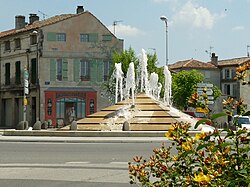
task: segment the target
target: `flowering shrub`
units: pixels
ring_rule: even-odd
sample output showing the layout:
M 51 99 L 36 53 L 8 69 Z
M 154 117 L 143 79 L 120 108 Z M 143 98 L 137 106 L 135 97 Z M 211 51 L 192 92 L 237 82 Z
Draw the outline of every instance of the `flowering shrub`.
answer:
M 153 155 L 148 159 L 144 159 L 140 156 L 135 157 L 133 163 L 129 161 L 129 166 L 130 184 L 138 184 L 138 186 L 150 186 L 154 187 L 173 186 L 181 186 L 185 187 L 192 186 L 203 187 L 214 186 L 228 186 L 232 187 L 237 186 L 250 186 L 250 133 L 245 129 L 234 131 L 230 129 L 225 129 L 220 131 L 216 129 L 212 132 L 207 133 L 203 132 L 198 133 L 194 137 L 189 134 L 190 123 L 174 123 L 166 134 L 167 138 L 172 141 L 172 146 L 166 147 L 163 142 L 161 148 L 153 149 Z M 230 98 L 226 101 L 224 101 L 226 112 L 223 114 L 216 114 L 211 116 L 211 120 L 224 115 L 232 115 L 236 107 L 231 107 L 236 105 L 239 110 L 240 108 L 240 113 L 244 115 L 243 100 L 233 102 L 235 100 Z M 236 127 L 241 125 L 235 121 L 234 124 Z M 201 123 L 197 122 L 196 127 Z M 175 154 L 172 152 L 178 152 Z
M 236 75 L 235 79 L 241 80 L 243 85 L 248 84 L 250 84 L 250 80 L 247 81 L 247 77 L 249 77 L 250 79 L 250 73 L 249 75 L 250 67 L 250 62 L 249 62 L 245 64 L 241 66 L 240 65 L 237 69 L 236 67 Z

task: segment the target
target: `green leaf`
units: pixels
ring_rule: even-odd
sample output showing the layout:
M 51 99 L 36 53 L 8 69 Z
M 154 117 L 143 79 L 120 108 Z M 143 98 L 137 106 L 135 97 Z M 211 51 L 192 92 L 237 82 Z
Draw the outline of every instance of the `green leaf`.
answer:
M 216 119 L 220 117 L 227 116 L 227 114 L 223 112 L 215 114 L 214 113 L 211 117 L 211 121 L 212 120 Z
M 250 115 L 250 111 L 247 111 L 247 112 L 242 115 L 244 116 L 249 116 Z
M 196 149 L 196 151 L 198 151 L 205 147 L 207 147 L 211 145 L 211 143 L 207 143 L 209 144 L 203 144 L 199 145 Z
M 211 122 L 211 120 L 209 119 L 204 119 L 197 121 L 197 122 L 195 126 L 195 130 L 200 124 L 203 124 L 207 122 Z

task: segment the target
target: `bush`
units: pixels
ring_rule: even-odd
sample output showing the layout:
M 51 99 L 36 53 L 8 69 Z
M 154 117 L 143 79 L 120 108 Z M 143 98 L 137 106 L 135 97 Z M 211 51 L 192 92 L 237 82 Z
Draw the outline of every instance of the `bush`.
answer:
M 148 159 L 143 159 L 141 155 L 134 158 L 134 162 L 129 162 L 129 168 L 130 184 L 138 184 L 138 186 L 150 186 L 154 187 L 173 186 L 182 186 L 186 187 L 191 186 L 222 186 L 220 187 L 227 186 L 250 186 L 250 132 L 245 129 L 235 131 L 226 128 L 222 130 L 215 129 L 214 132 L 204 133 L 206 132 L 201 132 L 194 137 L 191 136 L 188 132 L 191 124 L 185 123 L 176 123 L 169 129 L 166 135 L 172 142 L 172 147 L 165 147 L 164 142 L 161 148 L 155 149 L 153 151 L 153 155 Z M 245 113 L 242 100 L 238 101 L 234 101 L 234 99 L 229 98 L 228 100 L 223 102 L 226 110 L 225 113 L 217 114 L 210 117 L 212 121 L 221 116 L 227 115 L 231 116 L 236 108 L 240 109 L 239 113 L 245 115 L 249 115 L 249 112 Z M 234 120 L 235 129 L 240 129 L 240 124 L 239 124 Z M 169 154 L 174 147 L 177 151 L 176 155 Z M 196 128 L 200 123 L 198 122 Z

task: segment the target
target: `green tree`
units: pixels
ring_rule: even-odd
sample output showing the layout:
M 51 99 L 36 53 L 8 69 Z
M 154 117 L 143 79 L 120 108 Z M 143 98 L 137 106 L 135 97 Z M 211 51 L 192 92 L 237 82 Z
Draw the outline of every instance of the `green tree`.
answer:
M 184 71 L 179 72 L 175 74 L 172 74 L 172 82 L 173 100 L 173 105 L 180 109 L 186 109 L 188 106 L 188 101 L 192 94 L 196 92 L 196 89 L 197 83 L 203 82 L 204 78 L 204 75 L 196 70 L 188 71 L 182 70 Z

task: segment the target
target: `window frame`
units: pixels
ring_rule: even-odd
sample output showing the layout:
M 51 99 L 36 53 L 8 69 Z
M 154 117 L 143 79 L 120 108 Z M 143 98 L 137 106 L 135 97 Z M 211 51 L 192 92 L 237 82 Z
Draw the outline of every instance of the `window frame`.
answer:
M 80 62 L 80 80 L 83 81 L 89 81 L 90 79 L 90 62 L 89 60 L 81 59 Z
M 21 39 L 19 38 L 15 38 L 14 40 L 15 50 L 21 49 Z
M 10 51 L 11 49 L 10 44 L 10 40 L 6 40 L 8 41 L 4 41 L 4 51 Z
M 56 33 L 56 41 L 62 42 L 66 42 L 66 33 Z

